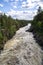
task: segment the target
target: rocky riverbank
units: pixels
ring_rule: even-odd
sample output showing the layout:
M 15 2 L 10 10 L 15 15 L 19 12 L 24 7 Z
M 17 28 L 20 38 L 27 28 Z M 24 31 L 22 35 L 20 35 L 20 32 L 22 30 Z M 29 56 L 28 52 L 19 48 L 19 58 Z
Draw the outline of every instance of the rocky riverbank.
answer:
M 43 36 L 40 36 L 34 29 L 32 25 L 30 28 L 30 29 L 27 30 L 28 32 L 32 32 L 36 41 L 41 47 L 43 50 Z

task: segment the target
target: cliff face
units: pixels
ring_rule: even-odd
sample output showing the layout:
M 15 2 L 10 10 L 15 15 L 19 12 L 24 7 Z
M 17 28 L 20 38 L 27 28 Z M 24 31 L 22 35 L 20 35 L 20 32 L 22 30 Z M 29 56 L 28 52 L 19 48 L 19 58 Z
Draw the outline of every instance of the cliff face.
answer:
M 28 25 L 22 28 L 21 28 L 17 31 L 15 36 L 5 44 L 3 52 L 0 54 L 0 65 L 41 65 L 41 58 L 42 60 L 41 56 L 42 58 L 41 53 L 41 49 L 39 45 L 38 45 L 33 37 L 33 34 L 29 32 L 26 32 L 27 29 L 30 28 L 31 24 L 28 24 Z

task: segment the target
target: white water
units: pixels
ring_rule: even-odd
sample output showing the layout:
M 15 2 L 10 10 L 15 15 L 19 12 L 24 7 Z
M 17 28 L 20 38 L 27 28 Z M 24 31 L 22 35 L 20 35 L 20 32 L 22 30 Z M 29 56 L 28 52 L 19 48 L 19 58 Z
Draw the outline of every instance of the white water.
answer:
M 4 50 L 0 56 L 0 65 L 41 65 L 41 56 L 42 58 L 41 53 L 41 49 L 39 45 L 38 45 L 33 37 L 33 34 L 30 32 L 26 32 L 26 30 L 28 30 L 30 28 L 31 24 L 29 24 L 26 26 L 21 28 L 17 31 L 15 36 L 5 44 L 4 49 Z

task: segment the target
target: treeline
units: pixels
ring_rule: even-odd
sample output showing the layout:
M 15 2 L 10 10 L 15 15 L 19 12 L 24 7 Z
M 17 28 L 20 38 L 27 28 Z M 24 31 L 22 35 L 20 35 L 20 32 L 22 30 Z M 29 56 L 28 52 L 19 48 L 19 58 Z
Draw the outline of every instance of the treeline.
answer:
M 0 50 L 3 49 L 4 45 L 6 42 L 7 41 L 11 38 L 13 37 L 13 36 L 19 28 L 24 26 L 28 24 L 28 21 L 24 20 L 17 20 L 16 18 L 16 20 L 12 18 L 10 17 L 12 16 L 8 16 L 8 17 L 4 14 L 5 15 L 0 15 Z
M 37 14 L 34 18 L 32 22 L 31 30 L 34 34 L 34 36 L 38 42 L 40 46 L 43 46 L 43 12 L 39 6 L 39 8 Z

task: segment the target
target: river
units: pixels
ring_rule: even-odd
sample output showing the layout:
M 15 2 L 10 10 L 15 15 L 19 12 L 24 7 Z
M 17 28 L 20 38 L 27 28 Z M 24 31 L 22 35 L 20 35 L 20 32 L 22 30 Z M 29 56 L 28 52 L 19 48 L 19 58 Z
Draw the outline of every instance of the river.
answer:
M 20 28 L 16 33 L 14 37 L 13 35 L 13 38 L 7 42 L 6 43 L 4 47 L 4 49 L 0 55 L 0 65 L 42 65 L 42 53 L 41 48 L 35 40 L 32 33 L 30 32 L 26 32 L 26 30 L 28 30 L 30 28 L 31 24 L 28 24 L 27 26 Z

